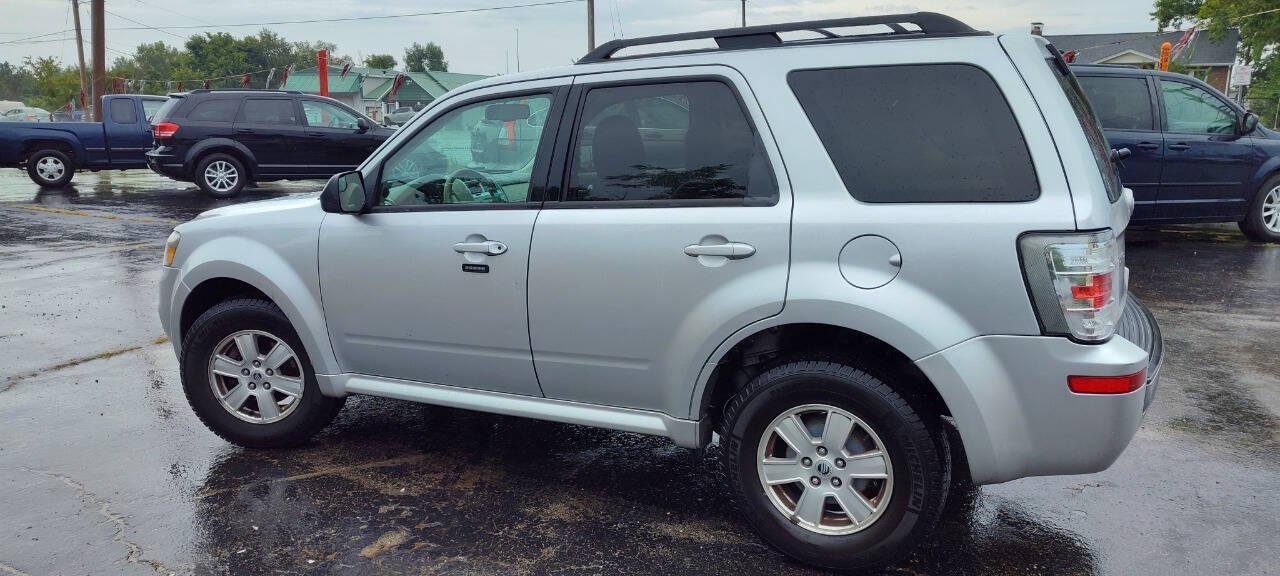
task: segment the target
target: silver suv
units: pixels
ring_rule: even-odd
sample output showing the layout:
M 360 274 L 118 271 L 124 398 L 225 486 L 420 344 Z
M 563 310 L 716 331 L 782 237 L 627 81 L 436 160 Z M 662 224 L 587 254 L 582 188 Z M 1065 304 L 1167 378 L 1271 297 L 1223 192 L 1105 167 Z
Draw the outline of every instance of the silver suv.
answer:
M 725 475 L 746 518 L 773 547 L 811 564 L 846 569 L 894 563 L 934 527 L 954 477 L 984 484 L 1027 476 L 1099 472 L 1109 466 L 1129 443 L 1153 397 L 1160 360 L 1160 335 L 1149 313 L 1127 290 L 1123 234 L 1134 205 L 1111 164 L 1126 152 L 1110 150 L 1076 81 L 1056 50 L 1039 37 L 982 33 L 941 14 L 919 13 L 731 29 L 609 42 L 569 67 L 498 77 L 466 85 L 431 104 L 354 171 L 334 176 L 319 197 L 281 199 L 216 209 L 176 228 L 166 247 L 159 314 L 180 358 L 183 384 L 195 413 L 216 433 L 239 446 L 276 447 L 301 444 L 332 420 L 349 394 L 362 394 L 669 437 L 680 446 L 700 450 L 718 434 Z M 480 122 L 509 127 L 503 154 L 476 153 L 471 131 Z

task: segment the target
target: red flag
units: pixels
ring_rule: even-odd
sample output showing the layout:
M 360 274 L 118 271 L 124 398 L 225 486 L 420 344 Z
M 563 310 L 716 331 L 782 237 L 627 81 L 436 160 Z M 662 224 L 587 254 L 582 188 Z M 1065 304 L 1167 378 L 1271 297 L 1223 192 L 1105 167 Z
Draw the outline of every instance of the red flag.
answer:
M 343 65 L 343 66 L 340 73 L 340 78 L 345 78 L 345 77 L 348 73 L 350 69 L 351 65 L 350 63 L 347 63 Z
M 242 75 L 241 84 L 242 88 L 248 88 L 250 84 L 250 74 L 246 73 Z
M 292 63 L 284 68 L 282 75 L 281 82 L 279 86 L 280 89 L 284 89 L 287 82 L 288 76 L 293 66 Z
M 178 80 L 177 85 L 177 91 L 182 93 L 183 89 L 183 82 Z
M 205 79 L 203 82 L 203 88 L 207 90 L 208 88 L 209 90 L 211 86 L 211 82 L 209 79 Z
M 81 109 L 85 108 L 86 106 L 86 95 L 85 91 L 82 90 L 80 93 L 80 103 Z
M 387 101 L 396 101 L 396 95 L 399 89 L 403 84 L 405 80 L 405 76 L 402 74 L 398 74 L 395 78 L 392 86 L 387 96 Z
M 1065 62 L 1069 63 L 1073 63 L 1077 55 L 1077 52 L 1073 50 L 1069 50 L 1062 53 L 1063 58 Z

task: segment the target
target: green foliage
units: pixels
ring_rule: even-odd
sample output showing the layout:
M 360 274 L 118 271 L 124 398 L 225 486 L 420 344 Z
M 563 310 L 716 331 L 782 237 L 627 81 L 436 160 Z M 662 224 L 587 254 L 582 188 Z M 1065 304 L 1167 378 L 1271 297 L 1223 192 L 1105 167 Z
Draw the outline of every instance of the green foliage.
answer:
M 35 79 L 30 70 L 23 67 L 14 66 L 7 62 L 0 62 L 0 100 L 8 100 L 25 101 L 35 94 Z
M 436 71 L 448 71 L 448 63 L 444 58 L 443 48 L 433 42 L 428 42 L 425 46 L 415 42 L 405 49 L 404 60 L 407 70 L 411 72 L 421 72 L 429 70 Z
M 371 54 L 364 59 L 364 65 L 370 68 L 379 69 L 394 69 L 397 63 L 394 57 L 389 54 Z
M 27 105 L 43 108 L 52 112 L 78 98 L 80 90 L 78 71 L 74 68 L 63 67 L 58 59 L 51 57 L 34 58 L 28 57 L 24 61 L 24 66 L 30 73 L 34 81 L 35 90 L 26 100 Z

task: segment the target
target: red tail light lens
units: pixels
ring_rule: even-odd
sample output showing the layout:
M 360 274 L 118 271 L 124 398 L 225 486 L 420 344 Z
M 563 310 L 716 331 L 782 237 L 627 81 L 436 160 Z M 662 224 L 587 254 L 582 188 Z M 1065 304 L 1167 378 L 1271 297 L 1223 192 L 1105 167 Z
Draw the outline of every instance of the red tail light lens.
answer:
M 1115 376 L 1080 376 L 1074 375 L 1068 377 L 1068 386 L 1071 391 L 1078 394 L 1124 394 L 1135 391 L 1142 387 L 1145 382 L 1145 369 L 1131 375 Z
M 172 138 L 175 135 L 179 128 L 178 124 L 170 122 L 161 122 L 153 125 L 153 134 L 154 138 L 160 140 Z

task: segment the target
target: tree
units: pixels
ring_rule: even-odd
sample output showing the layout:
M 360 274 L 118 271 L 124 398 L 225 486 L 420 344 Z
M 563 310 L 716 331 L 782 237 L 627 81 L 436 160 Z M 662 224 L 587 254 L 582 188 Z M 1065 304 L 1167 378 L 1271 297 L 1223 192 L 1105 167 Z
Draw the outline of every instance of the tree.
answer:
M 429 70 L 438 71 L 448 71 L 448 63 L 444 58 L 443 48 L 433 42 L 428 42 L 425 46 L 415 42 L 405 49 L 404 60 L 407 70 L 411 72 L 421 72 Z
M 8 100 L 25 101 L 35 95 L 36 91 L 35 84 L 35 79 L 30 70 L 23 67 L 13 65 L 8 62 L 0 62 L 0 100 Z
M 53 57 L 32 58 L 28 57 L 24 59 L 24 66 L 33 77 L 35 90 L 26 104 L 52 111 L 62 107 L 74 100 L 78 100 L 80 90 L 78 73 L 74 67 L 63 68 L 59 60 Z
M 393 56 L 389 54 L 371 54 L 364 59 L 364 65 L 370 68 L 379 69 L 394 69 L 397 63 Z

